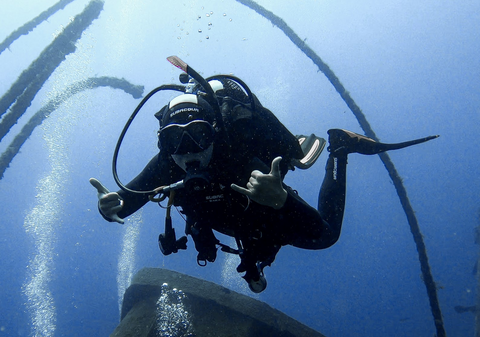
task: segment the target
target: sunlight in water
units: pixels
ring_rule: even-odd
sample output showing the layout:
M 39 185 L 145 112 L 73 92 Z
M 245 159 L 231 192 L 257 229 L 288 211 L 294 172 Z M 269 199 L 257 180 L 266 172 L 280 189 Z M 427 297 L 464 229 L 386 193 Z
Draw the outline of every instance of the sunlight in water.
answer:
M 23 292 L 28 297 L 27 306 L 32 318 L 32 328 L 34 336 L 54 336 L 56 318 L 55 305 L 49 286 L 51 276 L 54 271 L 54 251 L 56 240 L 55 228 L 58 224 L 58 219 L 63 211 L 62 204 L 64 198 L 62 194 L 65 188 L 65 183 L 68 178 L 68 167 L 66 163 L 69 163 L 67 152 L 65 148 L 67 133 L 64 127 L 70 123 L 66 120 L 66 124 L 58 123 L 47 130 L 44 137 L 47 145 L 49 162 L 52 169 L 45 177 L 38 182 L 36 204 L 25 219 L 24 226 L 26 232 L 32 237 L 34 244 L 34 255 L 29 261 L 27 280 L 23 287 Z
M 135 255 L 138 238 L 142 221 L 142 212 L 139 211 L 126 220 L 124 227 L 124 232 L 121 252 L 118 261 L 118 272 L 117 277 L 119 310 L 121 314 L 123 298 L 125 291 L 129 286 L 135 269 Z
M 162 292 L 160 297 L 157 302 L 156 320 L 157 324 L 157 329 L 156 336 L 170 336 L 185 337 L 194 336 L 194 330 L 191 321 L 190 313 L 187 311 L 183 302 L 186 296 L 181 290 L 177 290 L 176 288 L 170 289 L 167 283 L 163 283 L 162 286 Z
M 49 285 L 55 267 L 54 262 L 56 242 L 56 229 L 61 226 L 61 218 L 65 213 L 65 203 L 67 183 L 70 179 L 70 165 L 72 161 L 69 157 L 69 146 L 73 138 L 71 136 L 78 121 L 78 110 L 86 108 L 84 94 L 78 94 L 75 98 L 63 103 L 58 109 L 55 117 L 50 119 L 42 125 L 44 142 L 48 158 L 47 172 L 43 178 L 38 181 L 36 188 L 37 192 L 35 204 L 25 218 L 24 225 L 25 231 L 33 239 L 33 251 L 27 269 L 27 278 L 22 289 L 27 299 L 26 305 L 32 319 L 32 336 L 53 336 L 55 331 L 57 318 L 54 298 Z M 57 97 L 64 89 L 63 72 L 58 72 L 47 95 L 46 101 Z
M 35 254 L 31 259 L 29 265 L 29 280 L 24 284 L 23 291 L 28 299 L 27 305 L 32 319 L 33 331 L 35 336 L 53 336 L 55 329 L 56 317 L 54 301 L 48 285 L 50 281 L 53 268 L 53 251 L 55 238 L 54 227 L 54 222 L 57 211 L 59 207 L 55 191 L 49 188 L 51 179 L 55 179 L 55 173 L 54 172 L 39 182 L 38 190 L 40 191 L 39 196 L 38 203 L 26 217 L 24 225 L 27 233 L 31 235 L 34 240 Z

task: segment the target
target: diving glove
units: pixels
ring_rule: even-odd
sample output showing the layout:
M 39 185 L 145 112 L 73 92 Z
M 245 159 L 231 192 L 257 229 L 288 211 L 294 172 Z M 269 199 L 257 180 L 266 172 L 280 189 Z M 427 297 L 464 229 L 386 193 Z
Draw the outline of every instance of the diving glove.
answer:
M 114 221 L 123 224 L 124 220 L 118 216 L 118 212 L 122 210 L 123 206 L 123 201 L 117 192 L 110 192 L 107 188 L 96 179 L 94 178 L 90 178 L 89 181 L 92 185 L 94 187 L 97 189 L 99 202 L 98 201 L 98 206 L 101 214 L 108 220 L 113 222 Z

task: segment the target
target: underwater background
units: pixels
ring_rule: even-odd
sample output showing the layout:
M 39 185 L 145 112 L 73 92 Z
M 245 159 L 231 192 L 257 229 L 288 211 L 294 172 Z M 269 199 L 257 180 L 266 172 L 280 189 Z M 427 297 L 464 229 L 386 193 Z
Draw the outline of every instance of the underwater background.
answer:
M 480 224 L 479 138 L 480 112 L 480 1 L 349 0 L 285 1 L 211 0 L 207 1 L 99 0 L 18 0 L 0 3 L 0 166 L 0 336 L 107 336 L 119 322 L 122 296 L 133 274 L 143 267 L 161 267 L 199 277 L 259 299 L 328 336 L 441 336 L 474 336 L 478 332 L 475 327 L 478 247 L 475 231 Z M 254 296 L 235 270 L 238 259 L 220 252 L 216 262 L 203 268 L 196 265 L 196 252 L 190 239 L 188 250 L 164 258 L 157 245 L 158 234 L 163 232 L 164 210 L 151 202 L 121 225 L 104 221 L 98 212 L 96 192 L 87 179 L 95 177 L 111 190 L 117 190 L 111 171 L 113 151 L 120 132 L 141 98 L 154 88 L 165 83 L 178 83 L 179 70 L 165 60 L 169 55 L 177 55 L 206 77 L 218 74 L 232 74 L 244 80 L 261 101 L 295 134 L 315 134 L 326 138 L 329 128 L 342 128 L 365 134 L 352 110 L 352 101 L 361 111 L 378 138 L 384 142 L 397 142 L 438 134 L 441 138 L 389 154 L 411 205 L 420 231 L 414 241 L 411 226 L 388 171 L 379 156 L 349 155 L 346 209 L 341 239 L 328 250 L 312 251 L 283 247 L 272 266 L 264 270 L 269 284 L 263 293 Z M 157 121 L 153 115 L 173 97 L 169 92 L 152 98 L 134 121 L 119 152 L 118 171 L 123 183 L 133 179 L 156 152 Z M 326 150 L 310 170 L 289 172 L 285 180 L 311 205 L 315 206 L 328 154 Z M 430 270 L 422 271 L 417 242 L 424 243 Z M 183 219 L 175 212 L 173 219 L 178 234 L 184 230 Z M 432 311 L 432 290 L 439 307 Z M 229 245 L 231 239 L 220 236 Z

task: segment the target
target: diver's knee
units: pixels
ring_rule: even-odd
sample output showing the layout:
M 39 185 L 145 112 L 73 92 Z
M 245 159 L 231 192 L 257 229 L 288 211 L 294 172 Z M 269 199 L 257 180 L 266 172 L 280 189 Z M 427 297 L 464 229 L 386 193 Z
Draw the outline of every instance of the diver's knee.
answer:
M 317 247 L 319 247 L 315 249 L 325 249 L 329 248 L 335 244 L 338 240 L 340 236 L 340 232 L 332 232 L 334 233 L 329 233 L 329 235 L 326 235 L 322 236 L 320 240 L 317 240 Z
M 338 240 L 339 239 L 339 235 L 337 235 L 332 237 L 327 240 L 324 241 L 323 244 L 322 248 L 318 248 L 321 249 L 325 249 L 329 248 L 335 244 Z
M 292 246 L 299 248 L 313 250 L 317 250 L 326 249 L 332 246 L 338 241 L 339 237 L 338 234 L 337 236 L 331 237 L 323 237 L 315 239 L 307 239 L 309 240 L 303 239 L 295 240 L 292 244 Z

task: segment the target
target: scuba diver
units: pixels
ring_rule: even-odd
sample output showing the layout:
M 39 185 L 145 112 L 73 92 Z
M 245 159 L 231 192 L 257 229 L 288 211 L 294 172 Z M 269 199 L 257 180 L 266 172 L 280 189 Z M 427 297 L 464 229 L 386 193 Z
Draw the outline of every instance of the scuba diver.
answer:
M 310 168 L 324 149 L 326 140 L 315 136 L 295 136 L 267 109 L 263 106 L 242 80 L 228 75 L 219 75 L 204 79 L 194 70 L 175 55 L 167 59 L 185 72 L 179 78 L 184 85 L 166 85 L 158 88 L 147 95 L 137 108 L 122 132 L 115 151 L 113 164 L 114 178 L 121 189 L 113 193 L 92 177 L 90 181 L 98 192 L 100 214 L 108 221 L 123 223 L 123 219 L 137 211 L 149 201 L 161 202 L 167 198 L 165 232 L 158 237 L 161 252 L 167 255 L 186 248 L 187 236 L 176 239 L 170 215 L 171 205 L 178 208 L 186 223 L 185 234 L 191 236 L 198 252 L 197 263 L 202 266 L 215 261 L 218 248 L 225 252 L 240 255 L 240 263 L 237 268 L 254 293 L 262 292 L 267 286 L 263 268 L 271 265 L 281 247 L 287 245 L 310 250 L 324 249 L 333 245 L 340 236 L 345 205 L 347 156 L 354 153 L 372 155 L 421 143 L 437 137 L 433 136 L 397 144 L 384 144 L 358 134 L 340 129 L 329 129 L 329 155 L 326 166 L 326 173 L 320 190 L 317 208 L 311 207 L 291 188 L 282 182 L 289 170 Z M 128 126 L 146 101 L 160 90 L 174 90 L 182 92 L 154 115 L 159 121 L 158 141 L 159 153 L 153 157 L 140 174 L 125 186 L 119 181 L 116 171 L 116 162 L 119 148 Z M 214 230 L 236 239 L 237 248 L 232 248 L 222 243 L 215 237 Z

